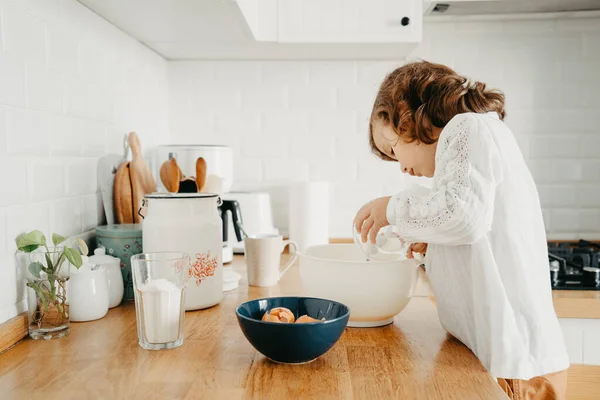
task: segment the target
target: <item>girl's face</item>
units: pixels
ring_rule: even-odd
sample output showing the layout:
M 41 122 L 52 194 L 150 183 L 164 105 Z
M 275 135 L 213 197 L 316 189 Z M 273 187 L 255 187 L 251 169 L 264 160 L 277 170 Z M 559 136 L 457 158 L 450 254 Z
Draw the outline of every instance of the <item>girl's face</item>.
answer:
M 408 143 L 398 136 L 393 130 L 391 125 L 379 120 L 373 120 L 372 127 L 373 140 L 377 148 L 391 159 L 399 162 L 402 172 L 407 173 L 413 176 L 419 176 L 432 177 L 435 170 L 435 158 L 437 143 L 429 145 L 415 141 Z M 438 134 L 439 137 L 439 132 L 433 132 Z

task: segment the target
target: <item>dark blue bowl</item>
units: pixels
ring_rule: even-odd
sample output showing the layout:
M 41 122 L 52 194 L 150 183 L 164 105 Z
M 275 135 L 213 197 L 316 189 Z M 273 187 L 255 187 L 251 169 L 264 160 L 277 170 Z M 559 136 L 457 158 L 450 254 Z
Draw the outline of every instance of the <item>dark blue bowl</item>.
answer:
M 288 364 L 298 364 L 310 362 L 324 354 L 339 340 L 349 320 L 350 311 L 348 307 L 340 303 L 325 299 L 298 297 L 278 297 L 253 300 L 242 304 L 236 310 L 238 322 L 246 338 L 255 349 L 273 361 Z M 319 320 L 325 318 L 324 322 L 292 324 L 282 323 L 264 322 L 260 320 L 266 312 L 277 307 L 284 307 L 290 309 L 297 318 L 303 314 Z

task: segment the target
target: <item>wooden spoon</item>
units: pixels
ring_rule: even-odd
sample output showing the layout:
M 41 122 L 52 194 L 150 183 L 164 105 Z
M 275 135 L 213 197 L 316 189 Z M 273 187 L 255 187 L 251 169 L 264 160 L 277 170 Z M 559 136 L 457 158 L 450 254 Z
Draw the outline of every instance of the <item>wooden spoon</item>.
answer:
M 207 165 L 205 160 L 201 157 L 200 156 L 197 160 L 196 165 L 196 183 L 198 190 L 198 192 L 202 192 L 206 182 Z
M 182 180 L 181 171 L 179 167 L 175 158 L 171 158 L 162 164 L 160 170 L 160 177 L 163 184 L 167 190 L 172 193 L 179 193 L 180 181 Z

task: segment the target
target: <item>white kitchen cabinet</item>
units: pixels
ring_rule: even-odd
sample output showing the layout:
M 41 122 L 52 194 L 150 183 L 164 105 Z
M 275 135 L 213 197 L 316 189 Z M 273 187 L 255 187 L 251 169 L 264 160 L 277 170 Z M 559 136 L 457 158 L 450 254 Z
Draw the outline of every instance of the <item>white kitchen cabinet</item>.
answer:
M 364 43 L 417 42 L 421 40 L 422 20 L 422 0 L 289 0 L 278 0 L 278 42 L 322 43 Z
M 281 60 L 316 59 L 361 60 L 383 59 L 398 60 L 407 56 L 421 40 L 423 0 L 126 0 L 78 0 L 104 18 L 164 57 L 170 60 L 215 59 L 272 59 Z
M 422 0 L 236 0 L 256 41 L 269 41 L 283 43 L 355 43 L 420 43 L 422 32 L 422 17 L 423 5 Z

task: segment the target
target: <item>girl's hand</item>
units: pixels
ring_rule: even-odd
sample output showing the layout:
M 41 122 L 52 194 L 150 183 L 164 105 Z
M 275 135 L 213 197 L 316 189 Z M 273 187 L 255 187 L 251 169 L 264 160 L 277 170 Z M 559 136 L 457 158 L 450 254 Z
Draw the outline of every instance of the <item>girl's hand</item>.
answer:
M 368 203 L 359 210 L 354 220 L 354 225 L 361 237 L 363 243 L 367 242 L 368 238 L 374 245 L 376 242 L 376 236 L 380 229 L 389 225 L 386 214 L 387 210 L 387 207 L 391 197 L 383 197 L 374 200 Z
M 414 258 L 413 252 L 415 253 L 419 253 L 425 255 L 427 248 L 427 243 L 415 243 L 411 244 L 408 250 L 406 255 L 408 259 Z

